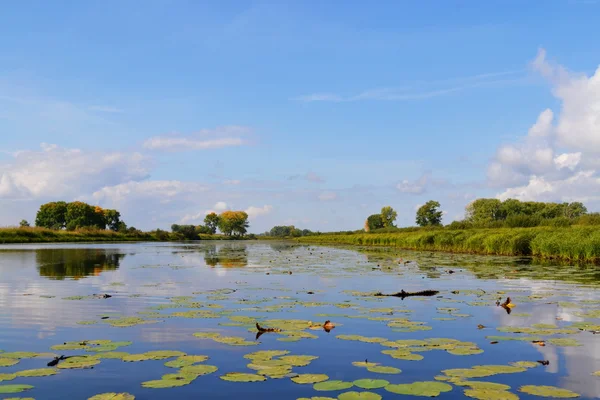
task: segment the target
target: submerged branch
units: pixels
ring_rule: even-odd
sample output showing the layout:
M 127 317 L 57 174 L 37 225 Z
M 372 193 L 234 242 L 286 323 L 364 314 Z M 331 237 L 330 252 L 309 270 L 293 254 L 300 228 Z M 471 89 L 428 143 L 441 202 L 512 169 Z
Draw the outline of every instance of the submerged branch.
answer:
M 401 297 L 399 298 L 403 299 L 406 297 L 421 296 L 433 296 L 439 293 L 439 291 L 435 290 L 426 290 L 415 292 L 407 292 L 403 290 L 399 292 L 390 294 L 386 294 L 379 292 L 374 294 L 374 296 L 379 297 Z

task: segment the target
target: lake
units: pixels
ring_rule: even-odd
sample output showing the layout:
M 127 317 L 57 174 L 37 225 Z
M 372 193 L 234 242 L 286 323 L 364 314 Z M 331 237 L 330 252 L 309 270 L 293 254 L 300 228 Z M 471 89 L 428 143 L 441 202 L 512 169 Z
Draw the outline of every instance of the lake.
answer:
M 137 399 L 338 398 L 344 400 L 412 397 L 419 394 L 446 399 L 474 398 L 491 399 L 540 399 L 539 395 L 588 398 L 600 398 L 600 365 L 600 267 L 540 263 L 527 259 L 409 252 L 387 249 L 335 248 L 285 242 L 233 242 L 0 245 L 0 377 L 0 398 L 87 399 L 106 392 L 129 393 Z M 401 292 L 440 291 L 432 296 L 395 297 L 374 295 Z M 256 323 L 276 331 L 257 335 Z M 55 356 L 69 357 L 48 368 Z M 321 326 L 329 319 L 336 326 L 327 330 Z M 510 306 L 497 306 L 509 297 Z M 558 392 L 540 385 L 566 389 Z

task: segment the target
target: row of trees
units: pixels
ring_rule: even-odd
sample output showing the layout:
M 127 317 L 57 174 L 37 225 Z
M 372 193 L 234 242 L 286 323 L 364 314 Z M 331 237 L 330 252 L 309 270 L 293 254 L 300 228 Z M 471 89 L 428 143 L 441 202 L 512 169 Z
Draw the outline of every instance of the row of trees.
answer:
M 204 221 L 204 225 L 183 225 L 173 224 L 171 227 L 172 232 L 182 235 L 186 239 L 191 240 L 198 239 L 198 235 L 203 234 L 215 234 L 218 230 L 226 236 L 232 236 L 241 237 L 245 235 L 249 226 L 248 215 L 245 211 L 225 211 L 218 215 L 214 212 L 206 215 Z
M 474 201 L 467 205 L 465 219 L 469 222 L 476 224 L 487 223 L 495 221 L 504 221 L 512 218 L 527 217 L 532 217 L 542 219 L 549 219 L 560 218 L 575 219 L 587 213 L 587 209 L 581 202 L 559 203 L 531 202 L 533 201 L 524 202 L 514 199 L 508 199 L 504 201 L 491 198 L 490 199 L 482 198 Z
M 314 233 L 307 229 L 302 229 L 304 230 L 299 229 L 292 225 L 289 226 L 274 226 L 270 231 L 265 233 L 266 236 L 279 237 L 299 237 L 311 235 Z
M 41 205 L 39 210 L 36 215 L 35 226 L 58 230 L 64 229 L 71 230 L 82 228 L 86 228 L 109 229 L 115 231 L 124 231 L 128 228 L 121 218 L 120 214 L 117 210 L 111 209 L 105 209 L 82 202 L 76 201 L 69 203 L 62 201 L 52 202 Z M 20 226 L 28 226 L 27 221 L 22 221 Z
M 365 226 L 364 228 L 367 232 L 383 228 L 391 228 L 395 227 L 394 223 L 397 218 L 397 212 L 390 206 L 386 206 L 381 209 L 380 214 L 373 214 L 369 216 L 365 222 Z

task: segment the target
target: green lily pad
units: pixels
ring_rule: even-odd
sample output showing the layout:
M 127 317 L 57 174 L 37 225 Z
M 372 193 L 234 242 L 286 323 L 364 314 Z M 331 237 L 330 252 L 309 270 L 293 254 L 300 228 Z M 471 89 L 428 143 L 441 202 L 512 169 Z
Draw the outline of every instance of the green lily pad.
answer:
M 575 347 L 582 346 L 577 340 L 568 338 L 554 338 L 548 340 L 548 343 L 552 344 L 556 346 L 565 347 Z
M 179 357 L 184 356 L 187 354 L 180 351 L 168 350 L 160 350 L 158 351 L 149 351 L 144 353 L 144 355 L 148 356 L 152 359 L 157 360 L 175 357 Z
M 16 384 L 12 384 L 10 385 L 0 385 L 0 394 L 15 393 L 19 393 L 24 391 L 29 390 L 34 388 L 35 387 L 30 385 Z
M 68 358 L 62 362 L 57 365 L 57 368 L 62 369 L 72 369 L 87 368 L 91 367 L 100 363 L 100 360 L 94 357 L 79 356 L 81 357 L 74 357 Z
M 254 382 L 265 381 L 266 379 L 264 376 L 256 374 L 245 373 L 235 372 L 231 372 L 221 376 L 220 375 L 220 379 L 227 381 L 234 382 Z
M 77 350 L 88 349 L 88 342 L 82 342 L 76 341 L 78 342 L 67 342 L 63 344 L 58 345 L 54 345 L 50 347 L 53 350 L 62 350 L 60 351 Z
M 391 384 L 385 387 L 385 390 L 391 393 L 426 397 L 435 397 L 444 392 L 448 392 L 452 390 L 452 386 L 445 383 L 433 381 L 427 382 L 416 382 L 409 384 Z
M 274 379 L 278 379 L 286 377 L 291 377 L 289 376 L 292 372 L 292 367 L 288 366 L 279 366 L 275 367 L 272 367 L 259 370 L 258 374 Z
M 469 378 L 475 378 L 491 376 L 497 374 L 494 372 L 489 370 L 483 369 L 472 369 L 462 368 L 460 369 L 452 369 L 442 370 L 442 373 L 452 377 Z
M 514 373 L 525 372 L 527 368 L 517 366 L 505 365 L 476 365 L 471 368 L 479 370 L 481 369 L 493 372 L 493 373 L 497 374 Z
M 381 365 L 379 363 L 375 363 L 364 361 L 360 361 L 362 362 L 352 362 L 352 365 L 359 367 L 366 367 L 364 368 L 375 366 Z
M 368 369 L 367 370 L 374 373 L 389 374 L 397 374 L 401 373 L 401 370 L 397 368 L 393 367 L 385 366 L 370 366 L 366 368 Z
M 361 379 L 353 381 L 353 384 L 358 387 L 364 389 L 377 389 L 382 388 L 388 385 L 389 383 L 388 381 L 380 379 Z
M 209 356 L 199 355 L 185 355 L 181 356 L 174 360 L 166 362 L 164 366 L 175 368 L 179 368 L 192 365 L 198 363 L 203 362 L 209 359 Z
M 405 360 L 410 361 L 419 361 L 423 359 L 424 357 L 419 354 L 414 354 L 407 351 L 403 349 L 400 349 L 396 350 L 383 350 L 382 353 L 390 356 L 395 359 Z
M 505 390 L 483 389 L 468 389 L 464 391 L 464 395 L 468 397 L 477 399 L 482 400 L 519 400 L 519 397 L 515 394 L 512 393 Z
M 211 365 L 200 364 L 198 365 L 194 365 L 182 367 L 179 372 L 182 374 L 198 376 L 207 375 L 216 372 L 218 369 L 218 367 Z
M 533 368 L 539 366 L 540 364 L 536 362 L 530 361 L 516 361 L 518 362 L 514 362 L 510 363 L 510 365 L 526 368 Z
M 315 356 L 302 355 L 296 356 L 292 356 L 286 355 L 288 356 L 283 356 L 279 357 L 279 360 L 288 365 L 299 367 L 305 366 L 309 365 L 311 361 L 316 359 L 319 357 Z
M 449 353 L 455 355 L 473 355 L 483 353 L 483 350 L 478 348 L 469 348 L 459 347 L 449 350 L 446 351 Z
M 290 379 L 292 380 L 292 381 L 299 384 L 312 384 L 321 382 L 325 381 L 329 379 L 329 376 L 328 376 L 324 374 L 301 374 L 297 376 Z
M 244 355 L 244 359 L 245 358 L 253 360 L 263 359 L 264 360 L 268 360 L 274 357 L 283 356 L 288 354 L 291 352 L 284 350 L 262 350 L 264 351 L 259 351 L 251 353 Z
M 353 382 L 348 382 L 337 380 L 329 380 L 331 381 L 326 381 L 314 384 L 312 389 L 319 391 L 336 391 L 348 389 L 353 386 Z
M 192 379 L 161 379 L 159 380 L 153 380 L 144 382 L 140 385 L 145 388 L 153 388 L 157 389 L 170 388 L 184 386 L 192 382 Z
M 104 394 L 98 394 L 87 399 L 89 400 L 134 400 L 135 396 L 128 393 L 102 393 Z
M 122 359 L 125 357 L 130 355 L 130 353 L 124 352 L 103 352 L 95 356 L 95 358 L 102 359 Z
M 33 369 L 20 371 L 15 374 L 20 377 L 37 377 L 48 376 L 57 374 L 57 370 L 53 368 L 43 368 L 39 369 Z
M 193 336 L 202 339 L 212 339 L 220 336 L 220 334 L 215 332 L 197 332 L 193 334 Z
M 17 376 L 15 373 L 0 373 L 0 382 L 14 380 Z
M 462 381 L 453 381 L 452 383 L 457 386 L 467 386 L 473 389 L 489 390 L 500 391 L 510 390 L 511 387 L 507 385 L 492 382 L 478 381 Z
M 41 353 L 29 352 L 21 351 L 19 352 L 12 352 L 4 353 L 0 354 L 0 358 L 5 358 L 22 359 L 26 359 L 38 357 Z
M 526 385 L 522 386 L 518 389 L 520 392 L 542 397 L 563 398 L 576 398 L 581 396 L 579 394 L 569 390 L 551 386 Z
M 143 354 L 130 354 L 126 356 L 125 356 L 121 359 L 126 362 L 137 362 L 150 360 L 153 358 L 152 357 L 146 354 L 142 353 Z
M 15 365 L 18 363 L 19 363 L 19 359 L 5 358 L 0 358 L 0 367 L 7 367 Z
M 352 392 L 347 392 L 343 393 L 338 396 L 338 400 L 381 400 L 382 396 L 378 394 L 370 392 L 362 392 L 350 391 Z

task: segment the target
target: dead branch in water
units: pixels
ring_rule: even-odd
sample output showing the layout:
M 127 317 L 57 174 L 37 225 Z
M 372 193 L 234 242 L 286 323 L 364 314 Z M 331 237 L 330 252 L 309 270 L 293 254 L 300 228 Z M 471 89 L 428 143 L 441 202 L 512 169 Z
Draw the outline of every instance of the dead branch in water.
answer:
M 422 296 L 432 296 L 436 295 L 440 292 L 439 291 L 433 290 L 426 290 L 415 292 L 407 292 L 403 290 L 399 292 L 390 294 L 386 294 L 379 292 L 374 294 L 374 296 L 381 297 L 398 297 L 402 299 L 407 298 L 405 297 Z

